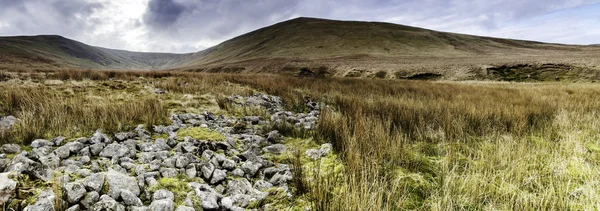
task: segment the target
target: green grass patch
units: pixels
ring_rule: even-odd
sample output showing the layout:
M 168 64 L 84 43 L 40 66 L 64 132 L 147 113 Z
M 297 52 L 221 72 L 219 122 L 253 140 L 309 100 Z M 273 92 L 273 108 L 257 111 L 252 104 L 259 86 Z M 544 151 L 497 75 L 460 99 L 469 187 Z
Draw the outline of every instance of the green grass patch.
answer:
M 212 131 L 206 128 L 199 127 L 195 127 L 193 128 L 189 128 L 181 129 L 177 131 L 177 136 L 180 137 L 191 137 L 195 139 L 203 140 L 216 141 L 223 141 L 225 140 L 225 136 L 220 133 Z

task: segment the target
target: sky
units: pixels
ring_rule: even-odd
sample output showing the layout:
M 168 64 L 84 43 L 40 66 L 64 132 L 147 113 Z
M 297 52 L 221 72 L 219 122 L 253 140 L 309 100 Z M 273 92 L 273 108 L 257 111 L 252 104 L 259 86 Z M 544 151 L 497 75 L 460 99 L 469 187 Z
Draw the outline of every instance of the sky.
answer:
M 600 0 L 0 0 L 0 36 L 55 34 L 96 46 L 135 51 L 184 53 L 200 51 L 242 34 L 283 21 L 298 17 L 312 17 L 329 19 L 388 22 L 419 27 L 448 32 L 569 44 L 600 44 Z

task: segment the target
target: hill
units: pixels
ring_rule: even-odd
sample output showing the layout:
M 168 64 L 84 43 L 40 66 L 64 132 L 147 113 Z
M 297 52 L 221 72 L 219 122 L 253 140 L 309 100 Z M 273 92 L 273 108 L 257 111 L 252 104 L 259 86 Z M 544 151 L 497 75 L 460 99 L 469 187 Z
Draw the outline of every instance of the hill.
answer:
M 560 80 L 600 80 L 600 45 L 569 45 L 477 36 L 443 32 L 396 24 L 375 22 L 341 21 L 311 18 L 298 18 L 265 27 L 231 39 L 211 48 L 191 54 L 143 53 L 109 49 L 91 46 L 59 36 L 0 37 L 0 68 L 62 68 L 67 67 L 97 69 L 112 69 L 175 70 L 209 72 L 262 72 L 295 75 L 300 74 L 323 74 L 342 77 L 375 77 L 417 79 L 447 79 L 452 80 L 481 79 L 519 81 Z
M 34 36 L 0 37 L 0 64 L 6 67 L 14 66 L 18 67 L 51 68 L 63 68 L 67 67 L 78 68 L 101 69 L 164 69 L 173 65 L 169 64 L 185 56 L 184 54 L 150 53 L 133 52 L 109 49 L 91 46 L 77 41 L 54 35 L 42 35 Z
M 327 69 L 329 73 L 338 76 L 372 76 L 381 71 L 398 75 L 402 77 L 418 76 L 424 73 L 436 75 L 444 75 L 461 78 L 477 75 L 480 70 L 488 67 L 515 64 L 554 63 L 598 66 L 599 62 L 600 48 L 591 46 L 577 46 L 475 36 L 442 32 L 395 24 L 375 22 L 340 21 L 310 18 L 298 18 L 267 27 L 242 35 L 200 52 L 193 54 L 187 61 L 180 64 L 181 69 L 201 71 L 243 70 L 250 72 L 296 72 L 305 67 L 312 69 Z

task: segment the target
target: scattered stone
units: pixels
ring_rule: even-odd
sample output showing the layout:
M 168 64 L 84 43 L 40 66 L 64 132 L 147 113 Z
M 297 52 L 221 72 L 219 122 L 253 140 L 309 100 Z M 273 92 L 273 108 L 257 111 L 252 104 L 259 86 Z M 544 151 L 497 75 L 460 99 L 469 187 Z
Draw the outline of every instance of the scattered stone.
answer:
M 156 200 L 151 203 L 149 207 L 150 210 L 153 211 L 173 211 L 174 209 L 174 203 L 172 200 L 166 199 L 162 199 L 164 200 Z
M 1 147 L 0 151 L 4 153 L 11 154 L 16 154 L 20 152 L 21 152 L 21 147 L 19 145 L 15 144 L 5 144 Z
M 41 139 L 37 139 L 35 140 L 29 145 L 33 148 L 37 148 L 47 146 L 51 146 L 55 145 L 51 142 L 47 140 Z
M 143 204 L 140 198 L 139 198 L 134 194 L 128 190 L 122 190 L 121 193 L 121 199 L 123 200 L 124 204 L 124 205 L 131 206 L 143 206 Z
M 195 211 L 195 209 L 194 208 L 183 205 L 181 205 L 174 211 Z
M 210 181 L 210 184 L 216 184 L 222 181 L 226 178 L 226 172 L 228 171 L 224 170 L 217 169 L 215 170 L 214 171 L 212 177 Z
M 74 182 L 73 183 L 69 183 L 65 186 L 65 190 L 67 195 L 67 199 L 69 203 L 74 204 L 79 202 L 84 196 L 86 192 L 86 190 L 84 186 L 80 183 Z
M 89 210 L 94 211 L 109 211 L 107 210 L 114 211 L 125 211 L 125 206 L 124 206 L 119 203 L 114 199 L 107 195 L 104 195 L 100 197 L 100 201 L 99 201 L 92 206 Z
M 83 184 L 86 188 L 87 190 L 91 191 L 100 192 L 102 189 L 105 182 L 105 173 L 97 173 L 89 176 L 85 179 Z
M 54 211 L 55 203 L 55 195 L 52 189 L 48 189 L 44 191 L 43 191 L 39 194 L 36 202 L 32 205 L 28 205 L 28 206 L 24 208 L 24 211 Z
M 108 195 L 112 198 L 119 198 L 121 191 L 126 190 L 130 191 L 134 196 L 139 196 L 140 190 L 137 182 L 135 178 L 116 171 L 110 169 L 106 174 L 106 178 L 108 186 Z
M 16 117 L 12 116 L 5 116 L 0 118 L 0 131 L 4 130 L 8 130 L 9 129 L 14 125 L 17 123 L 18 119 Z
M 82 204 L 85 209 L 88 209 L 97 202 L 98 202 L 99 198 L 99 194 L 96 192 L 88 192 L 81 201 L 80 203 Z
M 269 141 L 271 143 L 278 143 L 282 141 L 283 139 L 280 134 L 277 130 L 273 131 L 272 131 L 268 133 L 267 134 L 267 141 Z
M 128 156 L 130 151 L 128 147 L 117 143 L 112 143 L 107 146 L 101 151 L 99 155 L 102 157 L 112 158 L 115 157 L 119 158 Z
M 173 201 L 175 199 L 174 194 L 170 191 L 162 189 L 157 191 L 153 194 L 153 196 L 152 200 L 154 201 L 166 199 Z
M 286 146 L 282 144 L 273 144 L 275 145 L 268 146 L 263 148 L 263 151 L 266 152 L 276 154 L 281 154 L 285 152 L 286 150 Z
M 250 176 L 254 176 L 258 170 L 262 167 L 262 164 L 253 162 L 251 161 L 247 161 L 242 164 L 241 169 L 242 170 L 247 174 Z
M 156 94 L 165 94 L 165 91 L 162 90 L 157 88 L 154 88 L 153 92 Z
M 10 199 L 11 199 L 15 192 L 17 184 L 16 182 L 8 177 L 10 173 L 6 172 L 8 173 L 0 173 L 0 205 L 5 204 Z
M 75 205 L 71 207 L 66 210 L 67 211 L 80 211 L 80 206 L 79 205 Z

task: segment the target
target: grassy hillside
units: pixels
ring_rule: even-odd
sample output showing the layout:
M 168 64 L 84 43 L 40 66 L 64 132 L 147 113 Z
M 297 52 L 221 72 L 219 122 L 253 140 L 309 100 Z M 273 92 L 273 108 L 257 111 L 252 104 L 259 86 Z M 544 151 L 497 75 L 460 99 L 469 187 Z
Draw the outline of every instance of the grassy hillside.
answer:
M 390 73 L 401 72 L 410 75 L 426 70 L 444 75 L 459 76 L 481 66 L 494 65 L 502 65 L 510 63 L 562 63 L 597 66 L 600 62 L 596 59 L 600 54 L 600 48 L 591 46 L 576 46 L 474 36 L 434 31 L 420 28 L 387 23 L 346 21 L 338 21 L 309 18 L 298 18 L 254 31 L 229 40 L 219 45 L 192 55 L 188 61 L 181 64 L 183 69 L 210 70 L 221 70 L 242 69 L 255 72 L 276 72 L 288 70 L 296 71 L 303 67 L 310 67 L 314 69 L 321 66 L 327 67 L 334 75 L 345 76 L 349 75 L 366 76 L 372 75 L 379 71 Z M 389 74 L 390 78 L 395 74 Z
M 132 52 L 108 49 L 91 46 L 59 36 L 51 35 L 36 36 L 0 37 L 0 64 L 7 66 L 11 65 L 21 67 L 71 67 L 97 69 L 163 69 L 169 67 L 169 62 L 186 55 L 159 53 L 148 53 Z

